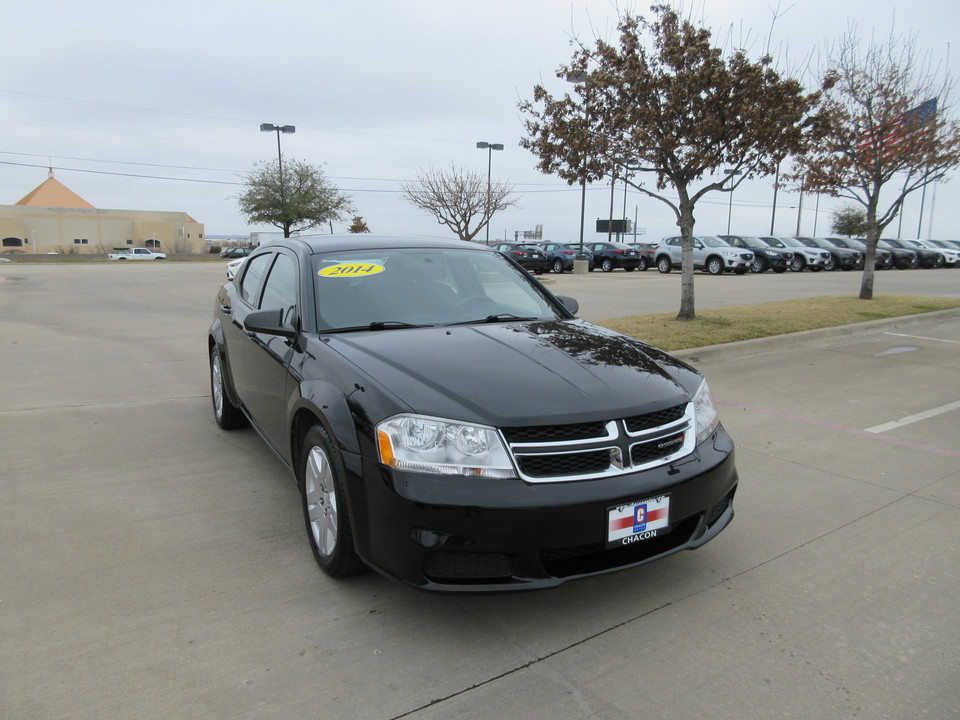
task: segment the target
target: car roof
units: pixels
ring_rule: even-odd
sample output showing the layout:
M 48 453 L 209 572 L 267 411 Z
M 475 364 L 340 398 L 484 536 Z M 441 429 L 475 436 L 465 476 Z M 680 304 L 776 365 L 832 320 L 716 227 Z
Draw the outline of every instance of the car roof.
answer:
M 479 251 L 490 251 L 484 244 L 463 241 L 458 239 L 421 236 L 388 235 L 351 233 L 349 234 L 329 234 L 307 235 L 275 241 L 264 247 L 289 243 L 292 247 L 298 244 L 306 245 L 311 253 L 340 252 L 350 250 L 418 248 L 425 249 L 471 249 Z

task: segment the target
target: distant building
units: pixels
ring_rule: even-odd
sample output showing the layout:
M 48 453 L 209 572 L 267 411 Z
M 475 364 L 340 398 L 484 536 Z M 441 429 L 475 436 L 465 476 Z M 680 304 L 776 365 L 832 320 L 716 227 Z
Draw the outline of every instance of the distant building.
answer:
M 106 253 L 115 247 L 146 247 L 168 253 L 204 253 L 204 226 L 186 213 L 132 210 L 108 210 L 96 208 L 57 180 L 51 167 L 46 181 L 13 205 L 0 205 L 0 253 Z

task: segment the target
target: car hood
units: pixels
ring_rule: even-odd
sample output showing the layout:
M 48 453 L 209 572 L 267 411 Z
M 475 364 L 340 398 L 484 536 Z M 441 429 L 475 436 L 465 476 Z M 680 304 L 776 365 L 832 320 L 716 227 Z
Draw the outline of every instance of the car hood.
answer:
M 325 336 L 325 343 L 367 377 L 365 384 L 376 383 L 382 391 L 395 397 L 406 411 L 498 426 L 570 423 L 630 416 L 680 405 L 691 398 L 700 380 L 699 374 L 681 361 L 640 342 L 580 320 L 455 326 Z

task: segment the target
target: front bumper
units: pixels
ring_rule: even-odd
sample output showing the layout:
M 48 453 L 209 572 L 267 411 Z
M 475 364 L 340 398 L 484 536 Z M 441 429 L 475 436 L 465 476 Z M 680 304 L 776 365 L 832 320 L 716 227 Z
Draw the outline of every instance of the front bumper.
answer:
M 382 573 L 423 589 L 452 592 L 495 592 L 550 587 L 571 579 L 629 568 L 684 549 L 697 548 L 717 535 L 733 518 L 732 503 L 738 480 L 732 442 L 722 427 L 691 454 L 675 462 L 648 470 L 595 480 L 546 483 L 436 476 L 393 471 L 367 458 L 358 458 L 362 473 L 348 477 L 348 491 L 357 551 L 370 566 Z M 608 508 L 669 493 L 671 531 L 607 550 Z

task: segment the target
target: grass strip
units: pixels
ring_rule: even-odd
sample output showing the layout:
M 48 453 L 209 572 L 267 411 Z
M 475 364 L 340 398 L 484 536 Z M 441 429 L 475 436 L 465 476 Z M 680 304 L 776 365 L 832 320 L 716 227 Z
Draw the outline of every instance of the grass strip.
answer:
M 609 319 L 597 323 L 603 326 L 633 337 L 665 350 L 672 351 L 733 342 L 744 340 L 924 313 L 960 307 L 960 298 L 893 295 L 883 295 L 867 301 L 851 296 L 822 297 L 771 302 L 757 305 L 698 310 L 696 321 L 677 321 L 675 313 L 662 313 Z

